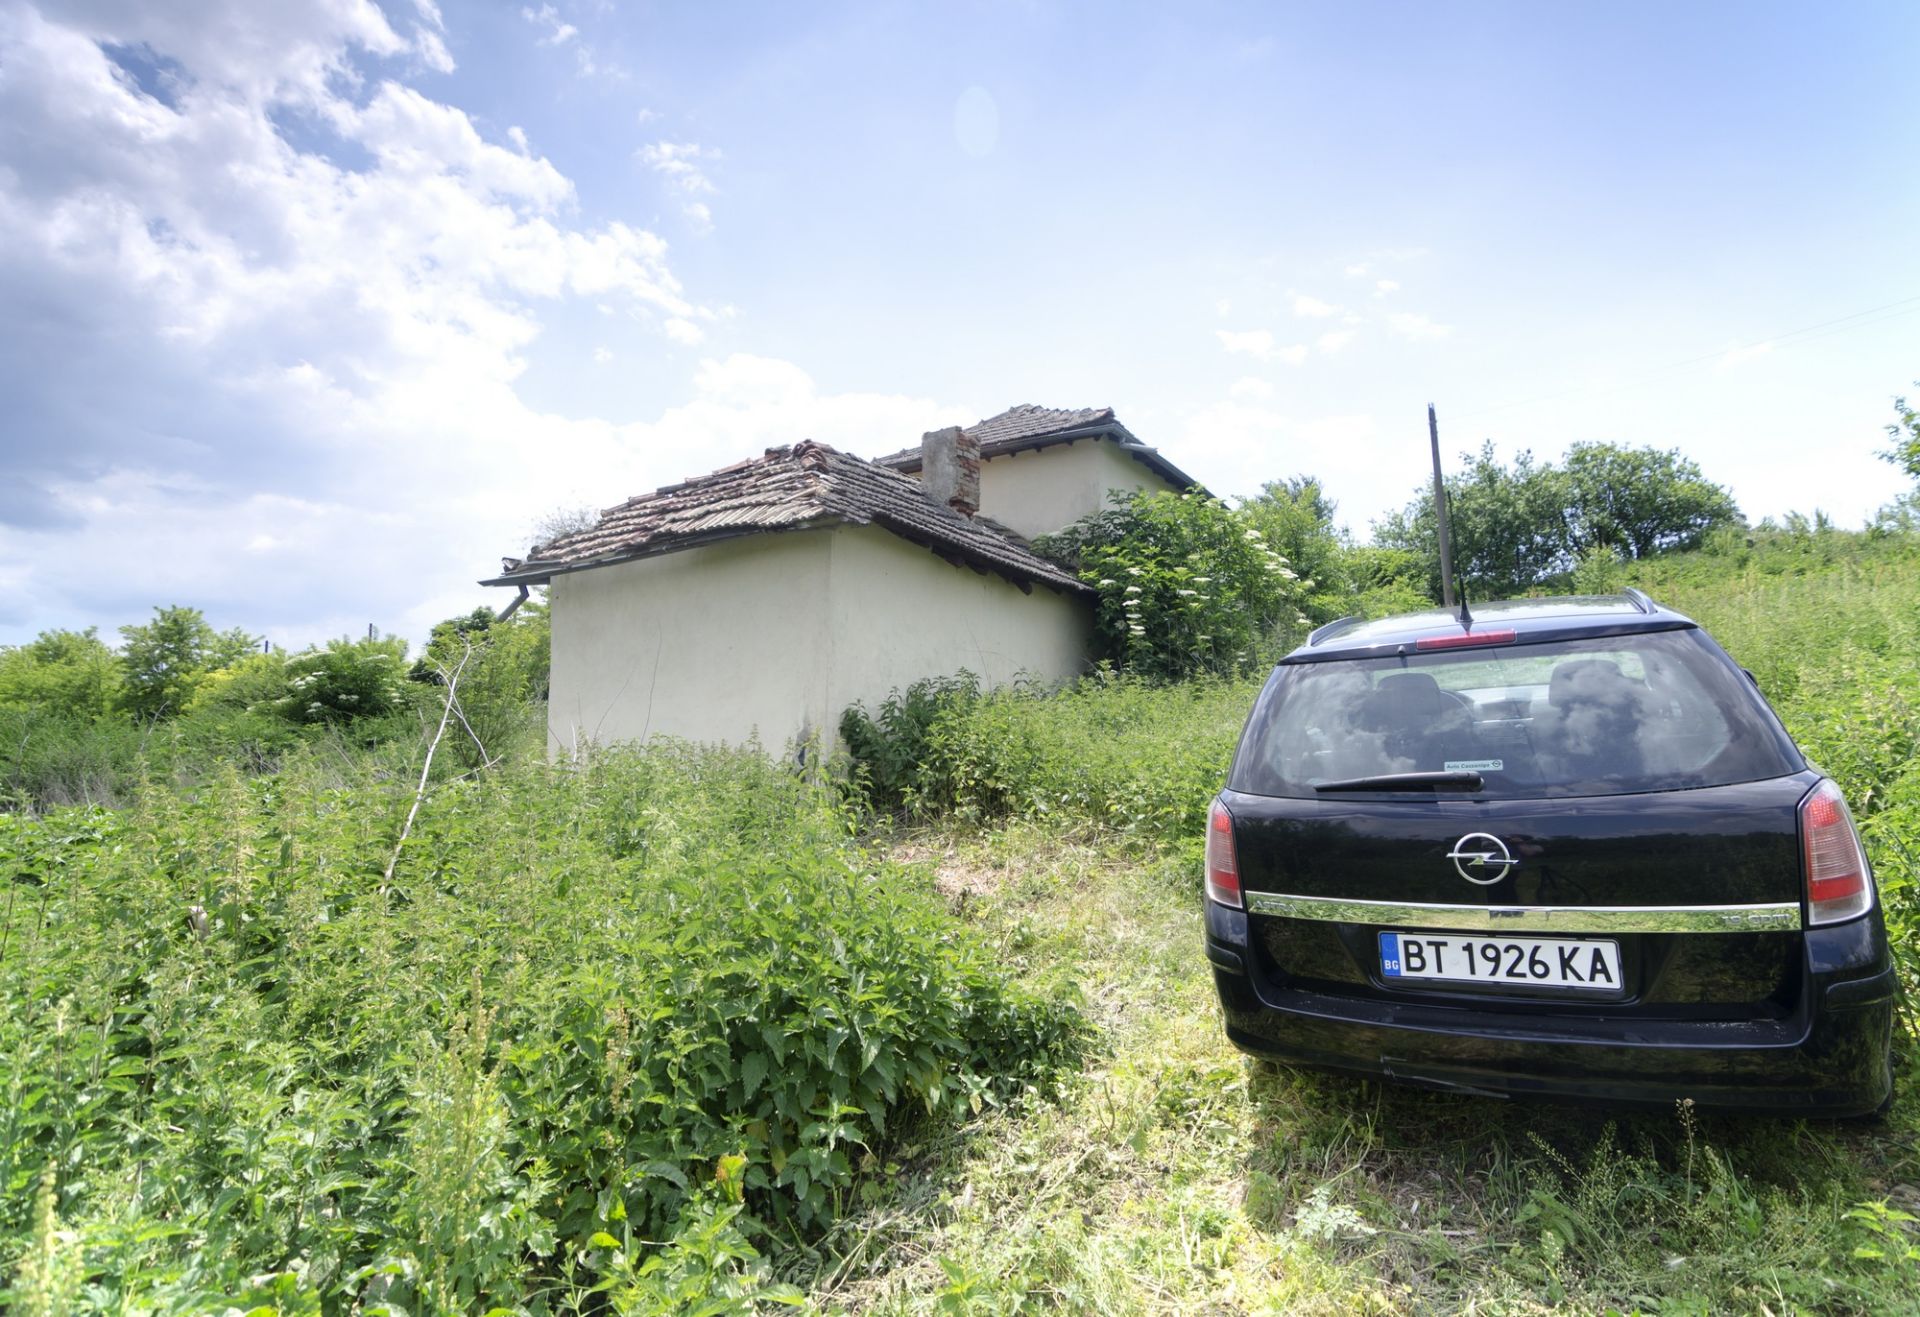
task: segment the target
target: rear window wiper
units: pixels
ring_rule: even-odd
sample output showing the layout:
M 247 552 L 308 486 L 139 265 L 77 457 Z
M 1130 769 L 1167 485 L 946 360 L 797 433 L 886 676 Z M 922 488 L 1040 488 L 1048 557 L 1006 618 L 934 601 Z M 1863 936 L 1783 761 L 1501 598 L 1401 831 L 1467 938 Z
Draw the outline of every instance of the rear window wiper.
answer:
M 1331 781 L 1314 784 L 1316 792 L 1416 790 L 1456 790 L 1479 791 L 1484 785 L 1480 772 L 1468 770 L 1425 771 L 1394 773 Z

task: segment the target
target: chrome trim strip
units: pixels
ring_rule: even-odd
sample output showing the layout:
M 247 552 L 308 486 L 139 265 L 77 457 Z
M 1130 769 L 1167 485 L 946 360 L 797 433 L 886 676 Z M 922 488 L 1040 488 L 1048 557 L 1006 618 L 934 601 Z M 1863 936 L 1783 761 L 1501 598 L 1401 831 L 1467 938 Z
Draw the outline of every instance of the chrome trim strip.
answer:
M 1803 920 L 1798 902 L 1719 906 L 1617 907 L 1500 906 L 1405 903 L 1250 892 L 1244 898 L 1251 913 L 1288 918 L 1395 927 L 1413 927 L 1457 930 L 1571 933 L 1630 933 L 1743 932 L 1800 929 Z

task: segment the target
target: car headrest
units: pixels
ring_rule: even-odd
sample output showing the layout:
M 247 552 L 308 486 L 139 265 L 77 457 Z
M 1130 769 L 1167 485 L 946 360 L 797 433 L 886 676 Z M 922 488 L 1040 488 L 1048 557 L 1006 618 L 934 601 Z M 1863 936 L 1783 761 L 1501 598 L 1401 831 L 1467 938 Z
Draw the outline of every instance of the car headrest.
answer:
M 1635 701 L 1638 685 L 1623 674 L 1615 661 L 1603 659 L 1577 659 L 1559 663 L 1550 674 L 1549 703 L 1555 707 L 1575 703 L 1622 705 Z
M 1379 729 L 1421 725 L 1457 707 L 1442 693 L 1432 675 L 1417 672 L 1391 674 L 1380 678 L 1366 703 L 1365 720 Z

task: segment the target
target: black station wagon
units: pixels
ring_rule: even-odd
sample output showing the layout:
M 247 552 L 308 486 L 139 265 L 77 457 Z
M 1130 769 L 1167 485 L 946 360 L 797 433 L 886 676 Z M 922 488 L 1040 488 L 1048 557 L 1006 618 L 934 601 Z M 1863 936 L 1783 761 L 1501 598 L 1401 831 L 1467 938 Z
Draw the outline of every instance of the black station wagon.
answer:
M 1633 590 L 1619 596 L 1536 599 L 1327 625 L 1277 666 L 1253 709 L 1207 829 L 1206 939 L 1230 1039 L 1245 1050 L 1298 1063 L 1458 1091 L 1668 1104 L 1683 1097 L 1713 1107 L 1840 1116 L 1880 1112 L 1891 1102 L 1890 1037 L 1896 982 L 1872 875 L 1841 791 L 1807 763 L 1749 677 L 1694 622 Z

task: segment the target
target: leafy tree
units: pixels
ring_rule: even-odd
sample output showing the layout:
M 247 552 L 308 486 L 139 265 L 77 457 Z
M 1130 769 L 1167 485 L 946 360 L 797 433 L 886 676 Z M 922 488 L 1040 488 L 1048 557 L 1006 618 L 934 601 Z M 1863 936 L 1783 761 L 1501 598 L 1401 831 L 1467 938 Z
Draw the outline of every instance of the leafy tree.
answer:
M 1507 467 L 1498 460 L 1489 441 L 1477 455 L 1463 454 L 1464 471 L 1445 480 L 1455 571 L 1469 599 L 1508 597 L 1561 581 L 1581 563 L 1594 563 L 1602 549 L 1626 560 L 1665 550 L 1697 547 L 1713 531 L 1743 524 L 1730 493 L 1705 479 L 1696 464 L 1674 452 L 1594 443 L 1573 445 L 1563 466 L 1536 460 L 1524 450 Z M 1430 491 L 1423 486 L 1406 507 L 1374 524 L 1375 543 L 1417 555 L 1425 565 L 1434 597 L 1440 596 L 1436 529 Z
M 1920 412 L 1910 405 L 1905 397 L 1896 397 L 1893 402 L 1898 420 L 1884 428 L 1894 442 L 1893 447 L 1879 454 L 1886 460 L 1898 467 L 1916 481 L 1920 481 Z M 1920 381 L 1916 381 L 1916 387 L 1920 387 Z
M 1429 592 L 1428 564 L 1420 555 L 1405 550 L 1374 545 L 1348 547 L 1343 557 L 1342 567 L 1353 590 L 1351 608 L 1353 613 L 1363 617 L 1380 617 L 1429 608 L 1437 602 Z
M 216 633 L 198 609 L 176 606 L 156 609 L 153 622 L 120 627 L 122 638 L 123 706 L 142 718 L 173 716 L 186 708 L 205 673 L 237 662 L 258 647 L 258 640 L 239 629 Z
M 287 693 L 289 656 L 281 649 L 268 652 L 255 652 L 228 666 L 206 673 L 197 684 L 187 712 L 192 715 L 210 714 L 224 716 L 253 711 L 277 714 L 276 703 Z
M 1306 600 L 1305 612 L 1317 624 L 1352 612 L 1354 588 L 1348 569 L 1348 547 L 1335 523 L 1337 504 L 1327 496 L 1318 479 L 1303 475 L 1266 483 L 1260 493 L 1242 505 L 1241 514 L 1287 562 L 1302 582 Z
M 1565 464 L 1571 546 L 1577 555 L 1609 548 L 1622 557 L 1636 560 L 1664 550 L 1697 548 L 1711 531 L 1744 522 L 1728 490 L 1705 479 L 1697 464 L 1674 451 L 1590 443 L 1577 443 L 1569 449 Z
M 409 680 L 438 685 L 442 680 L 439 670 L 450 661 L 457 662 L 465 642 L 480 643 L 497 621 L 497 614 L 491 609 L 482 605 L 465 614 L 441 621 L 432 627 L 427 644 L 409 672 Z
M 1039 542 L 1042 551 L 1071 566 L 1097 592 L 1097 637 L 1105 656 L 1142 675 L 1179 678 L 1201 672 L 1225 673 L 1252 666 L 1278 630 L 1305 624 L 1306 591 L 1298 575 L 1246 516 L 1217 500 L 1191 494 L 1115 492 L 1111 507 Z
M 468 726 L 493 758 L 505 753 L 513 743 L 543 728 L 550 667 L 550 620 L 547 606 L 538 599 L 530 600 L 503 622 L 485 606 L 435 625 L 426 649 L 409 674 L 413 680 L 439 685 L 465 659 L 457 694 Z M 479 748 L 464 732 L 453 744 L 453 755 L 471 768 L 480 765 Z
M 1462 454 L 1467 470 L 1445 480 L 1454 570 L 1469 597 L 1485 599 L 1517 595 L 1571 566 L 1573 541 L 1568 510 L 1569 492 L 1565 474 L 1550 463 L 1537 463 L 1529 450 L 1520 452 L 1509 469 L 1497 460 L 1490 440 L 1477 455 Z M 1375 544 L 1414 555 L 1423 563 L 1432 599 L 1441 597 L 1437 531 L 1429 487 L 1420 489 L 1406 507 L 1374 524 Z
M 110 648 L 99 638 L 95 628 L 82 631 L 48 630 L 23 646 L 0 649 L 0 706 L 25 708 L 92 719 L 108 713 L 114 706 L 120 688 L 120 671 Z

